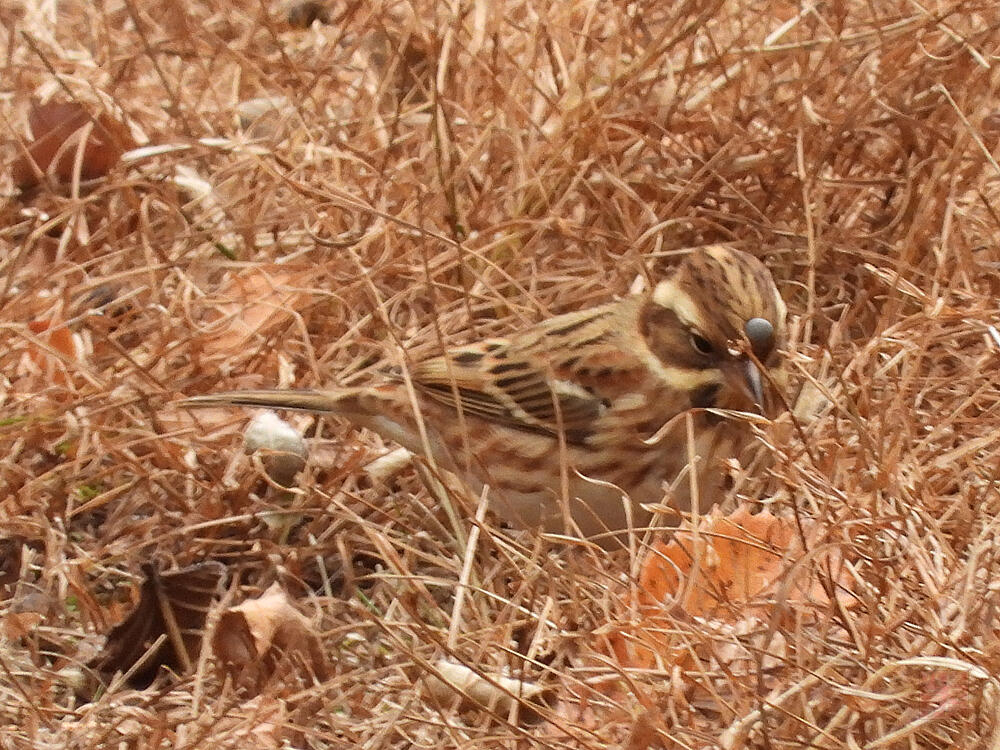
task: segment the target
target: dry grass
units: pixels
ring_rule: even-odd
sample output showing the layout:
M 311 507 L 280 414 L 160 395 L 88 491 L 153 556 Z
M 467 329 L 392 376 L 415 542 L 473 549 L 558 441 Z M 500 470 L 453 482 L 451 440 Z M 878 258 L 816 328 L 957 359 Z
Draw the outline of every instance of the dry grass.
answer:
M 5 165 L 17 159 L 30 96 L 74 100 L 128 122 L 140 142 L 184 147 L 132 160 L 98 184 L 17 193 L 7 173 L 0 180 L 0 373 L 0 525 L 24 550 L 0 603 L 0 746 L 5 747 L 396 747 L 679 747 L 863 748 L 997 747 L 1000 704 L 993 674 L 1000 673 L 998 350 L 997 146 L 1000 139 L 1000 12 L 992 0 L 835 0 L 815 6 L 774 0 L 646 2 L 334 2 L 327 25 L 292 29 L 281 8 L 260 3 L 6 2 L 0 4 Z M 780 423 L 765 432 L 774 462 L 741 482 L 740 494 L 818 521 L 858 571 L 854 606 L 826 606 L 737 633 L 677 616 L 676 631 L 699 654 L 740 646 L 751 656 L 738 668 L 696 658 L 684 669 L 622 671 L 607 654 L 601 628 L 622 617 L 629 560 L 483 530 L 473 547 L 411 471 L 374 484 L 359 467 L 384 450 L 376 436 L 300 417 L 315 455 L 294 503 L 305 519 L 282 544 L 258 515 L 277 503 L 246 462 L 232 466 L 245 414 L 188 418 L 171 405 L 178 397 L 228 387 L 351 382 L 386 363 L 626 293 L 638 277 L 657 278 L 678 250 L 713 241 L 733 242 L 767 259 L 792 310 L 791 383 L 811 395 L 799 401 L 800 433 Z M 238 599 L 280 580 L 317 624 L 332 670 L 321 682 L 279 674 L 256 695 L 239 694 L 205 662 L 189 677 L 79 702 L 59 674 L 89 657 L 124 611 L 141 562 L 183 565 L 211 558 L 229 563 Z M 443 658 L 549 686 L 550 708 L 470 709 L 427 689 L 426 675 Z M 237 103 L 270 94 L 290 102 L 246 133 L 236 127 Z M 65 322 L 81 349 L 68 352 L 31 321 Z M 12 616 L 40 612 L 41 626 L 14 638 Z

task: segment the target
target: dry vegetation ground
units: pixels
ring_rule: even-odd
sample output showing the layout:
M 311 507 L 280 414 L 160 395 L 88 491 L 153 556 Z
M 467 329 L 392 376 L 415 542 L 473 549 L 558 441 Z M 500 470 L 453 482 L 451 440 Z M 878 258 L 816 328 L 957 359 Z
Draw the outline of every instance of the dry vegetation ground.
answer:
M 302 29 L 264 0 L 0 2 L 0 114 L 4 135 L 0 244 L 0 524 L 0 747 L 601 747 L 980 748 L 999 746 L 1000 597 L 998 356 L 1000 75 L 1000 11 L 993 0 L 835 0 L 814 4 L 776 0 L 332 2 L 318 23 Z M 670 625 L 689 657 L 658 668 L 622 668 L 601 633 L 625 618 L 632 559 L 485 531 L 472 547 L 411 469 L 374 480 L 362 467 L 389 447 L 338 422 L 297 417 L 313 455 L 292 502 L 303 520 L 285 531 L 265 525 L 261 512 L 287 504 L 240 454 L 244 414 L 236 410 L 189 417 L 170 405 L 181 396 L 234 387 L 358 382 L 382 364 L 608 299 L 664 272 L 678 249 L 729 241 L 767 260 L 791 309 L 790 386 L 802 432 L 783 421 L 763 431 L 770 457 L 738 482 L 739 496 L 817 523 L 819 544 L 840 550 L 856 576 L 851 599 L 724 627 L 678 613 Z M 142 564 L 153 559 L 163 571 L 211 559 L 226 563 L 230 604 L 280 582 L 319 634 L 328 669 L 313 676 L 300 656 L 250 687 L 229 681 L 207 652 L 191 673 L 137 691 L 124 685 L 86 702 L 65 682 L 131 607 Z M 127 158 L 96 182 L 16 190 L 10 167 L 24 150 L 30 99 L 74 101 L 128 125 L 137 144 L 177 147 Z M 427 674 L 445 662 L 526 680 L 548 689 L 543 707 L 472 707 L 428 686 Z M 275 108 L 246 128 L 247 100 L 274 96 Z M 722 648 L 742 648 L 749 658 L 725 662 Z

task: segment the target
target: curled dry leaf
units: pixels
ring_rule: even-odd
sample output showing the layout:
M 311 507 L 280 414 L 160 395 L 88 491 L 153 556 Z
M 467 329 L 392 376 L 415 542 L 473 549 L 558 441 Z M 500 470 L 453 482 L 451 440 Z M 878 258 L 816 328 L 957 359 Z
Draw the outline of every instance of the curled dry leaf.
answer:
M 306 617 L 295 608 L 280 585 L 275 583 L 259 597 L 245 602 L 224 612 L 219 621 L 212 640 L 213 652 L 223 667 L 241 686 L 259 688 L 275 674 L 279 665 L 287 665 L 291 659 L 304 667 L 306 674 L 322 680 L 326 678 L 327 669 L 326 660 L 317 634 Z
M 436 674 L 427 675 L 426 682 L 427 688 L 436 699 L 443 702 L 453 700 L 457 694 L 471 707 L 488 707 L 505 715 L 516 702 L 530 711 L 521 718 L 531 718 L 538 709 L 548 705 L 553 695 L 552 689 L 538 684 L 501 675 L 485 674 L 463 664 L 440 660 L 435 664 Z
M 728 517 L 717 510 L 703 519 L 697 530 L 679 528 L 669 543 L 659 542 L 649 550 L 640 571 L 635 604 L 640 622 L 612 638 L 612 646 L 621 663 L 634 666 L 651 666 L 659 659 L 671 664 L 688 651 L 682 638 L 675 644 L 670 635 L 672 622 L 702 618 L 738 626 L 756 620 L 766 621 L 785 610 L 800 613 L 811 607 L 827 607 L 830 603 L 826 588 L 832 584 L 843 604 L 850 607 L 851 578 L 836 549 L 824 548 L 806 561 L 795 519 L 775 517 L 769 513 L 753 515 L 743 506 Z M 805 528 L 807 547 L 812 550 L 819 528 L 811 523 Z M 833 573 L 833 581 L 826 575 L 827 565 Z
M 392 450 L 367 463 L 363 469 L 373 482 L 386 482 L 413 463 L 414 457 L 412 453 L 404 448 L 400 447 Z
M 57 183 L 70 183 L 81 139 L 86 136 L 80 170 L 80 179 L 89 180 L 105 176 L 119 160 L 123 152 L 136 146 L 127 127 L 104 112 L 94 116 L 78 102 L 50 102 L 42 104 L 33 101 L 29 115 L 29 124 L 34 138 L 13 166 L 14 181 L 22 190 L 37 186 L 45 176 Z
M 200 652 L 205 622 L 212 602 L 217 597 L 226 568 L 219 562 L 205 562 L 174 571 L 160 573 L 152 563 L 143 567 L 146 578 L 141 588 L 139 602 L 130 616 L 112 630 L 102 651 L 89 665 L 104 679 L 117 672 L 127 672 L 129 685 L 143 689 L 152 682 L 161 666 L 166 666 L 179 673 L 189 673 Z

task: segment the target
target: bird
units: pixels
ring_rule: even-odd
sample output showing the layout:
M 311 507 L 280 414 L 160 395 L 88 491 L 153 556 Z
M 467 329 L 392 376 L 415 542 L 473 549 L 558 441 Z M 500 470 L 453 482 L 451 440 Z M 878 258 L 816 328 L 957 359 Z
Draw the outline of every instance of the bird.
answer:
M 718 244 L 694 248 L 652 289 L 594 307 L 561 314 L 505 336 L 458 346 L 367 385 L 316 390 L 246 390 L 194 396 L 179 403 L 186 409 L 226 405 L 298 410 L 342 417 L 420 455 L 433 466 L 453 472 L 477 495 L 486 487 L 489 507 L 511 526 L 594 540 L 605 549 L 621 543 L 621 533 L 646 528 L 653 508 L 673 507 L 674 522 L 657 515 L 665 526 L 676 525 L 693 504 L 703 513 L 724 495 L 724 461 L 737 456 L 753 437 L 747 420 L 732 416 L 768 410 L 767 387 L 779 370 L 786 331 L 786 307 L 771 273 L 758 257 L 732 246 Z

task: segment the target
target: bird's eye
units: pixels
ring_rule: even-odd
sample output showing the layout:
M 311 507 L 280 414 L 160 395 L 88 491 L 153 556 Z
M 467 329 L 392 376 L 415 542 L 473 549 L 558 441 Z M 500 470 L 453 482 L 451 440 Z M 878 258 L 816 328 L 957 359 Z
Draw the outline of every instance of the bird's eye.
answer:
M 712 344 L 704 337 L 696 333 L 691 333 L 690 339 L 693 347 L 696 351 L 703 355 L 711 355 L 714 351 Z

